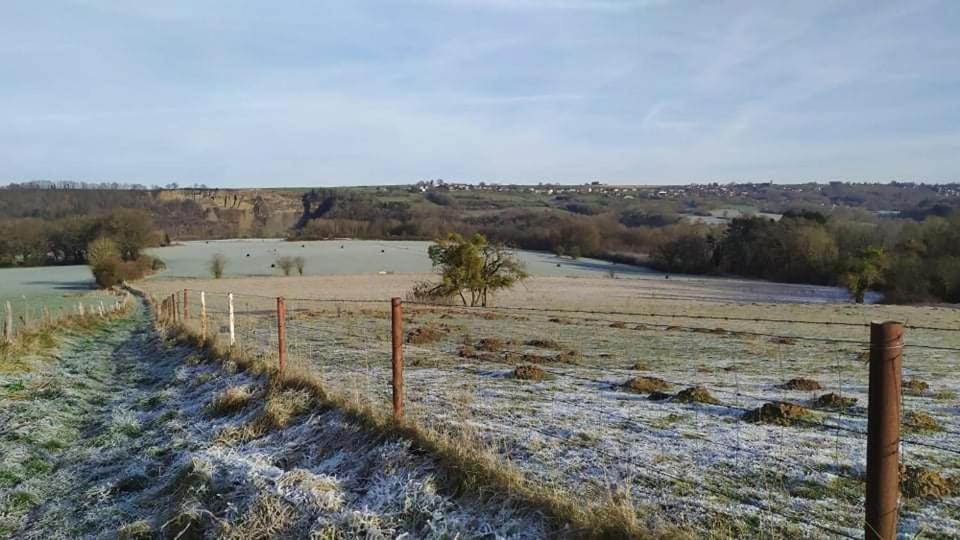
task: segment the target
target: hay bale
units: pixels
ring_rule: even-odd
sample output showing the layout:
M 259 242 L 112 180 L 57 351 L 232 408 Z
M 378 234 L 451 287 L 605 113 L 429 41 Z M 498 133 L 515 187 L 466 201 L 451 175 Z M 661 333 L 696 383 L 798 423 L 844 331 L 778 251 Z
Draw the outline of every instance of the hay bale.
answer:
M 920 498 L 936 500 L 951 496 L 957 489 L 950 481 L 936 472 L 921 467 L 901 465 L 899 473 L 901 493 L 908 498 Z
M 916 411 L 910 411 L 903 415 L 903 425 L 906 431 L 916 433 L 930 433 L 943 431 L 943 429 L 937 421 L 927 413 Z
M 547 373 L 542 369 L 534 365 L 522 365 L 516 367 L 513 372 L 513 377 L 517 379 L 523 380 L 542 381 L 547 377 Z
M 701 386 L 695 386 L 683 390 L 678 393 L 675 399 L 682 403 L 695 403 L 716 404 L 720 404 L 721 402 L 710 394 L 706 388 Z
M 793 378 L 779 387 L 788 390 L 812 391 L 822 389 L 822 386 L 815 380 L 803 378 Z
M 809 411 L 801 406 L 784 402 L 773 402 L 765 404 L 759 408 L 746 412 L 743 416 L 743 420 L 754 423 L 764 423 L 785 426 L 791 426 L 804 422 L 809 415 Z
M 857 401 L 857 398 L 847 397 L 842 397 L 841 395 L 834 393 L 828 393 L 820 396 L 814 400 L 812 405 L 814 408 L 834 410 L 849 408 L 855 405 Z
M 628 380 L 620 387 L 625 390 L 636 393 L 650 393 L 665 390 L 670 388 L 670 384 L 660 378 L 644 376 L 640 376 Z

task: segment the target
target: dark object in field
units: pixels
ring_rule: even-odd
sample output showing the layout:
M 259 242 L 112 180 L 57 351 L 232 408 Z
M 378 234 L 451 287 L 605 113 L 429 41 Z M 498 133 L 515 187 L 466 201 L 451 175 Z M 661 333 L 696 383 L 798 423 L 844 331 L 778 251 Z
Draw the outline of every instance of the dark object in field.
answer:
M 245 257 L 246 255 L 246 257 L 250 257 L 250 253 L 246 253 Z
M 784 336 L 778 337 L 771 338 L 771 342 L 776 344 L 787 345 L 794 345 L 797 343 L 796 339 L 789 337 Z
M 828 393 L 822 395 L 812 402 L 814 408 L 835 410 L 848 408 L 853 406 L 857 403 L 857 398 L 842 397 L 841 395 L 834 393 Z
M 609 327 L 612 328 L 618 328 L 618 329 L 622 328 L 626 328 L 626 323 L 621 321 L 617 321 L 610 323 Z
M 344 245 L 340 245 L 340 249 L 343 249 L 344 247 Z
M 696 386 L 685 389 L 678 393 L 675 399 L 682 403 L 695 403 L 716 404 L 720 404 L 719 400 L 712 396 L 706 388 L 701 386 Z
M 670 388 L 670 384 L 663 380 L 655 377 L 641 376 L 630 379 L 623 384 L 621 388 L 627 391 L 639 393 L 650 393 L 658 391 L 666 390 Z
M 650 369 L 650 367 L 648 363 L 644 361 L 638 361 L 631 366 L 629 369 L 646 371 Z
M 275 268 L 276 266 L 275 264 L 271 264 L 270 266 L 271 268 Z
M 673 396 L 671 394 L 660 391 L 656 391 L 651 393 L 648 397 L 649 400 L 654 401 L 664 401 L 672 398 Z
M 903 391 L 907 394 L 916 396 L 925 394 L 929 389 L 929 384 L 919 379 L 911 379 L 903 383 Z
M 957 484 L 957 479 L 949 480 L 938 473 L 921 467 L 900 465 L 899 474 L 900 479 L 901 493 L 908 498 L 920 498 L 937 500 L 960 493 L 960 488 Z
M 822 386 L 815 380 L 803 378 L 796 378 L 790 380 L 779 387 L 788 390 L 812 391 L 822 389 Z
M 560 345 L 557 341 L 550 339 L 533 339 L 525 342 L 526 345 L 533 347 L 548 349 L 560 349 Z
M 385 250 L 383 249 L 381 249 L 381 253 L 385 253 Z
M 545 379 L 547 375 L 544 370 L 534 365 L 522 365 L 516 367 L 513 372 L 513 377 L 522 380 L 526 380 L 541 381 Z
M 808 410 L 801 406 L 784 402 L 765 403 L 762 407 L 747 412 L 742 416 L 745 421 L 756 423 L 764 423 L 785 426 L 791 426 L 802 423 L 809 414 Z

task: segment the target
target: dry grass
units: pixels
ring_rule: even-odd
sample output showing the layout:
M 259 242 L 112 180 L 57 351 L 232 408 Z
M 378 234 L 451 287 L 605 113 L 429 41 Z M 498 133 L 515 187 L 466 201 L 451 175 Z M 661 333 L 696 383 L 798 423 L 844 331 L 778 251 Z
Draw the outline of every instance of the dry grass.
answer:
M 810 417 L 809 411 L 803 407 L 795 404 L 783 402 L 773 402 L 765 404 L 759 408 L 747 412 L 743 415 L 743 419 L 749 422 L 758 423 L 763 423 L 786 426 L 791 426 L 805 423 L 809 421 Z
M 710 393 L 707 389 L 701 386 L 698 386 L 685 389 L 679 392 L 675 398 L 678 401 L 682 403 L 695 403 L 716 404 L 720 404 L 721 402 L 713 396 Z
M 628 380 L 620 387 L 625 390 L 637 393 L 648 393 L 670 389 L 670 384 L 662 379 L 656 377 L 640 376 Z
M 914 433 L 933 433 L 943 431 L 943 429 L 937 421 L 927 413 L 916 411 L 910 411 L 903 415 L 902 423 L 906 431 Z
M 254 396 L 254 392 L 247 386 L 231 386 L 215 396 L 210 405 L 210 409 L 211 413 L 217 416 L 226 416 L 240 411 L 246 407 L 251 401 Z
M 280 429 L 312 407 L 330 407 L 339 409 L 349 418 L 379 436 L 403 438 L 410 441 L 415 449 L 433 456 L 443 473 L 440 484 L 452 494 L 480 494 L 484 497 L 506 497 L 545 515 L 556 529 L 555 536 L 565 538 L 684 538 L 684 534 L 673 529 L 653 532 L 640 522 L 632 502 L 626 498 L 612 495 L 605 499 L 585 504 L 580 497 L 529 481 L 518 469 L 502 460 L 493 452 L 456 434 L 444 434 L 422 428 L 404 421 L 397 421 L 380 410 L 353 403 L 343 398 L 328 395 L 317 380 L 305 374 L 280 375 L 268 358 L 247 356 L 219 345 L 213 339 L 204 339 L 179 324 L 165 329 L 174 340 L 203 349 L 212 359 L 235 364 L 240 370 L 267 376 L 270 382 L 263 411 L 253 421 L 234 432 L 222 432 L 219 438 L 228 443 L 256 438 L 270 429 Z
M 256 499 L 241 516 L 236 525 L 227 527 L 219 537 L 225 540 L 264 540 L 278 538 L 302 538 L 308 535 L 309 527 L 302 523 L 302 515 L 294 505 L 275 495 L 265 495 Z
M 904 394 L 915 396 L 924 396 L 929 390 L 929 384 L 921 380 L 915 378 L 904 382 L 902 386 Z
M 818 381 L 806 378 L 794 378 L 781 385 L 781 388 L 788 390 L 810 391 L 823 389 L 822 388 Z
M 524 380 L 541 381 L 547 378 L 547 373 L 542 369 L 534 365 L 523 365 L 515 368 L 513 372 L 513 377 L 517 379 Z

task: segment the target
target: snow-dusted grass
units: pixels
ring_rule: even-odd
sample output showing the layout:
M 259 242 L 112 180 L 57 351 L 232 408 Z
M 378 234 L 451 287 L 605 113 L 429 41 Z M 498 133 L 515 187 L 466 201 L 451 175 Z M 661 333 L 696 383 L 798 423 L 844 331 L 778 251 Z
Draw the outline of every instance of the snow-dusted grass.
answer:
M 460 438 L 492 452 L 539 484 L 572 499 L 620 498 L 635 507 L 639 519 L 654 528 L 669 522 L 711 535 L 832 536 L 823 526 L 855 536 L 861 534 L 865 453 L 867 368 L 863 361 L 868 328 L 620 316 L 615 318 L 562 313 L 542 314 L 490 310 L 422 309 L 407 306 L 406 329 L 442 328 L 438 338 L 405 346 L 407 416 L 418 425 L 449 438 Z M 381 307 L 346 304 L 292 308 L 287 332 L 291 366 L 318 375 L 326 389 L 352 402 L 386 411 L 389 406 L 389 318 Z M 911 343 L 960 347 L 960 334 L 911 329 L 904 354 L 904 378 L 926 381 L 930 388 L 903 396 L 904 412 L 923 411 L 943 429 L 904 434 L 903 463 L 933 470 L 949 478 L 960 479 L 960 402 L 956 352 L 909 347 Z M 957 494 L 940 500 L 905 499 L 901 507 L 901 533 L 960 534 L 960 499 Z M 741 305 L 704 309 L 733 316 L 814 319 L 865 322 L 865 308 Z M 254 301 L 240 317 L 240 348 L 270 354 L 275 346 L 275 329 L 269 304 L 257 307 Z M 700 385 L 719 401 L 718 405 L 676 399 L 650 400 L 648 394 L 623 391 L 622 384 L 640 375 L 665 379 L 670 395 Z M 775 400 L 796 403 L 808 408 L 801 420 L 789 426 L 752 423 L 742 419 L 747 412 Z M 956 316 L 937 308 L 904 308 L 913 324 L 949 325 Z M 517 365 L 533 357 L 547 376 L 541 381 L 519 380 L 512 375 Z M 857 401 L 852 407 L 816 409 L 813 402 L 826 392 Z M 787 390 L 783 384 L 799 376 L 819 382 L 822 390 Z M 577 351 L 573 361 L 549 361 L 554 351 Z M 780 339 L 743 333 L 764 333 L 814 339 Z M 862 344 L 828 342 L 819 339 L 861 340 Z M 464 355 L 465 346 L 487 355 Z M 887 316 L 893 308 L 875 308 Z

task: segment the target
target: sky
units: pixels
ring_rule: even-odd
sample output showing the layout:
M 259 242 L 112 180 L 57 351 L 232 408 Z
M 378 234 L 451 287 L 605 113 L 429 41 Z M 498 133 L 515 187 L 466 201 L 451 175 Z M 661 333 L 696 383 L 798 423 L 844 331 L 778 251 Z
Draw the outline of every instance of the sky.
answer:
M 228 187 L 399 184 L 439 178 L 451 181 L 653 184 L 744 181 L 960 181 L 960 3 L 954 0 L 868 1 L 547 0 L 225 1 L 2 0 L 0 8 L 0 183 L 42 179 L 163 184 L 171 182 Z

